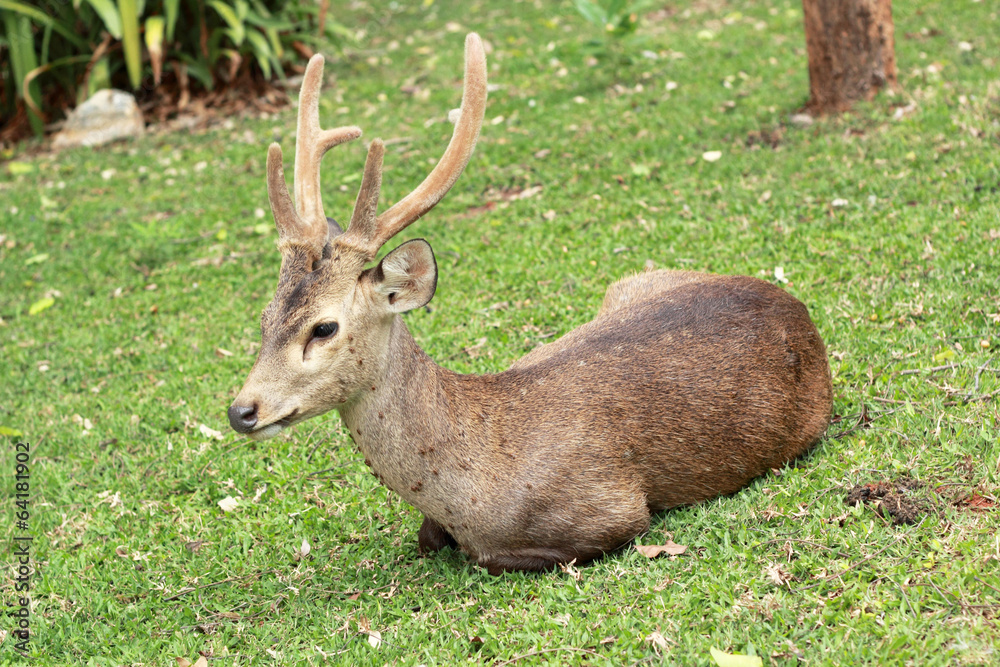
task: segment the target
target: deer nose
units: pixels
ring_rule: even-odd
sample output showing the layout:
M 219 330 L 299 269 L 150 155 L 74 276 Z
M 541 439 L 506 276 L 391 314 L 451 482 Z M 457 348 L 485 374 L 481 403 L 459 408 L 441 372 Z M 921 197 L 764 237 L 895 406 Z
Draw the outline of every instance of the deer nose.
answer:
M 251 432 L 257 423 L 257 407 L 256 403 L 251 406 L 245 406 L 234 404 L 228 409 L 228 416 L 231 426 L 235 431 L 245 434 Z

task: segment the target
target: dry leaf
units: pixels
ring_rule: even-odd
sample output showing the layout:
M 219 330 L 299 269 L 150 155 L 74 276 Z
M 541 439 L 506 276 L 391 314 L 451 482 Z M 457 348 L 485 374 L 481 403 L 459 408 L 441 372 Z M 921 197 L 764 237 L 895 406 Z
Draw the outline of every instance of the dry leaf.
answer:
M 724 653 L 712 647 L 710 651 L 712 658 L 719 667 L 762 667 L 762 659 L 757 656 L 737 655 Z
M 578 569 L 573 567 L 576 561 L 575 558 L 568 563 L 564 564 L 559 564 L 561 571 L 571 576 L 575 581 L 581 581 L 582 575 Z
M 535 185 L 527 188 L 520 192 L 515 198 L 518 199 L 526 199 L 534 196 L 538 194 L 543 191 L 543 186 L 539 185 Z
M 671 540 L 667 540 L 666 544 L 662 545 L 635 545 L 636 550 L 648 558 L 654 558 L 665 553 L 672 556 L 680 555 L 686 552 L 688 546 L 675 544 Z
M 722 151 L 707 151 L 702 154 L 702 159 L 708 162 L 714 162 L 719 160 L 722 156 Z
M 668 648 L 668 642 L 666 638 L 658 631 L 654 631 L 647 636 L 645 640 L 649 641 L 659 648 L 665 650 Z
M 175 657 L 175 660 L 177 667 L 191 667 L 191 663 L 185 658 L 181 657 Z
M 381 635 L 379 631 L 373 631 L 368 631 L 368 643 L 374 648 L 379 648 L 382 642 Z
M 204 656 L 200 656 L 196 662 L 194 663 L 193 667 L 208 667 L 208 661 Z
M 218 506 L 225 512 L 232 512 L 237 508 L 238 504 L 238 500 L 230 496 L 228 496 L 218 502 Z
M 765 567 L 764 572 L 770 580 L 773 583 L 778 586 L 784 586 L 792 578 L 788 573 L 782 570 L 780 564 L 773 564 Z
M 218 440 L 222 440 L 223 436 L 222 433 L 207 426 L 203 424 L 199 424 L 199 432 L 204 436 Z
M 295 552 L 294 557 L 297 562 L 309 555 L 311 548 L 309 544 L 304 537 L 300 549 Z
M 220 347 L 216 349 L 215 354 L 220 358 L 229 357 L 234 355 L 234 353 L 230 351 Z
M 476 344 L 463 348 L 463 350 L 470 358 L 474 359 L 480 356 L 479 350 L 486 345 L 487 341 L 487 337 L 482 337 L 477 340 Z

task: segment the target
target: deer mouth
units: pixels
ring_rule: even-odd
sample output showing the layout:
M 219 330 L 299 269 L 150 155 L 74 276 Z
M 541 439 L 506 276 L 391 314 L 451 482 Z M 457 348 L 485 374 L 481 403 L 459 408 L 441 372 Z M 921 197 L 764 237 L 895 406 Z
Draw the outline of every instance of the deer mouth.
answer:
M 296 423 L 295 417 L 299 413 L 297 408 L 287 415 L 269 424 L 257 428 L 246 435 L 257 442 L 272 438 L 286 428 Z

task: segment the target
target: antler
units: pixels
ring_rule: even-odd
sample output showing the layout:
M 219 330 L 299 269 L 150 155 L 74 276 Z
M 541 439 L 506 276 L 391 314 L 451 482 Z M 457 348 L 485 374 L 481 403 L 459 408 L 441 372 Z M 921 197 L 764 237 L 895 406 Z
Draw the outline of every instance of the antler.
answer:
M 295 205 L 293 209 L 284 175 L 281 146 L 273 142 L 268 150 L 267 167 L 268 194 L 273 216 L 279 231 L 279 247 L 284 254 L 293 246 L 300 246 L 312 262 L 321 258 L 327 239 L 328 227 L 322 203 L 320 184 L 320 163 L 325 153 L 333 147 L 361 136 L 360 128 L 352 126 L 323 130 L 319 122 L 319 94 L 321 89 L 324 60 L 318 53 L 309 60 L 303 80 L 299 102 L 294 179 Z
M 370 147 L 356 207 L 348 231 L 337 239 L 337 243 L 352 247 L 373 258 L 387 241 L 435 206 L 451 188 L 464 170 L 474 150 L 484 118 L 487 96 L 487 72 L 485 55 L 482 43 L 477 34 L 471 33 L 466 37 L 465 52 L 466 65 L 461 113 L 446 151 L 433 170 L 417 188 L 382 214 L 376 217 L 375 212 L 381 180 L 383 145 L 379 140 L 373 141 Z

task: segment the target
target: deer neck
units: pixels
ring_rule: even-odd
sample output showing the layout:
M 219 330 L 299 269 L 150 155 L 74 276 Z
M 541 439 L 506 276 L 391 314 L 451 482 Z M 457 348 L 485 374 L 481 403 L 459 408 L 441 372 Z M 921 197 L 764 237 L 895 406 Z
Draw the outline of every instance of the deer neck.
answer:
M 489 409 L 495 403 L 483 395 L 488 390 L 486 376 L 461 375 L 438 366 L 416 344 L 401 318 L 397 316 L 391 325 L 387 355 L 372 384 L 339 409 L 341 417 L 372 471 L 381 482 L 427 513 L 444 501 L 452 491 L 456 469 L 470 470 L 482 456 L 489 438 Z

